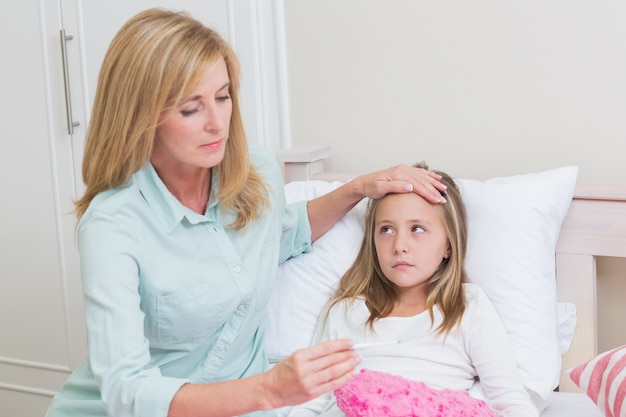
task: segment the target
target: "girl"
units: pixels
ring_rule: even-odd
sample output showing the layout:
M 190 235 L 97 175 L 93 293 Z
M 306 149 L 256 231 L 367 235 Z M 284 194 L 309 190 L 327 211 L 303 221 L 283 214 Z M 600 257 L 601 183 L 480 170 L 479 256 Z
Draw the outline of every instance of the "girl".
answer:
M 469 282 L 463 267 L 467 241 L 465 210 L 459 191 L 451 177 L 442 172 L 438 172 L 447 188 L 447 204 L 440 205 L 432 204 L 416 194 L 389 194 L 379 199 L 370 200 L 366 216 L 365 235 L 357 258 L 342 278 L 331 299 L 316 341 L 347 338 L 366 343 L 370 346 L 357 350 L 363 358 L 360 368 L 384 372 L 423 382 L 433 388 L 469 391 L 483 398 L 498 416 L 538 416 L 537 412 L 522 384 L 504 328 L 495 310 L 483 291 Z M 294 408 L 289 417 L 316 416 L 344 416 L 331 393 Z M 418 167 L 427 168 L 422 162 Z

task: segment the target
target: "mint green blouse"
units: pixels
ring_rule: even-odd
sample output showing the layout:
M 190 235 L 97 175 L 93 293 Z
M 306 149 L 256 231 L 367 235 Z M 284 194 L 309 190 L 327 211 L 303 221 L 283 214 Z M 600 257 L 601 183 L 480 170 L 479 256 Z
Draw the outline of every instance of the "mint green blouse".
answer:
M 88 340 L 88 359 L 72 373 L 52 402 L 46 417 L 73 416 L 158 417 L 167 415 L 170 401 L 181 385 L 188 382 L 198 383 L 237 379 L 265 371 L 268 366 L 263 344 L 265 309 L 280 262 L 311 249 L 311 231 L 304 202 L 285 206 L 282 175 L 276 160 L 259 146 L 250 145 L 251 158 L 269 187 L 270 208 L 262 218 L 239 232 L 225 227 L 235 219 L 233 213 L 222 211 L 216 198 L 218 183 L 213 180 L 211 197 L 205 214 L 201 215 L 183 206 L 167 189 L 150 164 L 138 172 L 125 185 L 97 194 L 78 224 L 78 238 Z M 271 416 L 272 412 L 253 414 Z

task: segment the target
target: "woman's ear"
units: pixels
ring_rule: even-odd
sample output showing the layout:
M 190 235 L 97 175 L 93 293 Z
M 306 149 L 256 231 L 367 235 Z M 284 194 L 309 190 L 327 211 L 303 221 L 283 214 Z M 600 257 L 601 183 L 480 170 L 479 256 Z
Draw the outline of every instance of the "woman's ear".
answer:
M 451 249 L 448 245 L 448 247 L 445 252 L 444 255 L 443 260 L 444 258 L 444 260 L 449 258 L 451 253 Z

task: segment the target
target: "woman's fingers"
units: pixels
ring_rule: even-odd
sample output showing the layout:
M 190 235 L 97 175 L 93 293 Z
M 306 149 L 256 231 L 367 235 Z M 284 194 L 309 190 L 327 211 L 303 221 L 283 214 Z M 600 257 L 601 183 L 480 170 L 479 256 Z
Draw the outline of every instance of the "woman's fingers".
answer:
M 293 405 L 301 403 L 340 387 L 351 379 L 361 358 L 351 349 L 353 343 L 347 339 L 341 339 L 325 342 L 305 349 L 301 349 L 295 352 L 288 358 L 278 363 L 270 372 L 274 374 L 272 380 L 275 387 L 275 392 L 281 395 L 284 405 Z
M 363 184 L 362 188 L 366 197 L 377 199 L 389 193 L 415 192 L 420 195 L 432 203 L 444 203 L 446 187 L 441 181 L 441 176 L 431 171 L 406 165 L 399 165 L 380 171 L 366 174 L 361 177 Z
M 359 361 L 359 357 L 352 349 L 352 342 L 347 339 L 341 339 L 321 343 L 306 349 L 302 349 L 295 352 L 292 356 L 294 368 L 297 368 L 302 379 L 313 386 L 330 382 L 342 377 L 345 373 L 353 371 Z

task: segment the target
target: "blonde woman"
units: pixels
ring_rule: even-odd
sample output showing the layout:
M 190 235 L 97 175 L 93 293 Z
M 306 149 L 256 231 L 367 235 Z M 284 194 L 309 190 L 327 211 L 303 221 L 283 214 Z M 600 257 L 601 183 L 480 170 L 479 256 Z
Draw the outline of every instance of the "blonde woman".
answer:
M 357 351 L 364 356 L 360 368 L 384 372 L 422 382 L 435 389 L 448 389 L 477 392 L 475 386 L 479 380 L 488 404 L 498 416 L 536 417 L 538 413 L 523 386 L 505 330 L 495 310 L 483 291 L 469 282 L 463 267 L 467 241 L 465 210 L 459 191 L 451 177 L 442 172 L 438 172 L 447 188 L 447 204 L 433 204 L 415 193 L 389 194 L 369 202 L 362 245 L 355 261 L 342 278 L 331 300 L 317 337 L 318 341 L 348 338 L 370 346 Z M 333 395 L 328 394 L 293 409 L 288 416 L 344 416 Z
M 351 340 L 332 341 L 299 351 L 269 370 L 264 349 L 264 311 L 279 263 L 310 249 L 312 243 L 364 197 L 379 197 L 389 192 L 416 191 L 437 202 L 443 187 L 436 175 L 404 165 L 361 176 L 327 197 L 285 206 L 281 170 L 274 157 L 246 140 L 238 102 L 239 66 L 232 49 L 217 33 L 185 14 L 152 8 L 133 16 L 118 32 L 104 57 L 87 136 L 82 170 L 87 192 L 75 203 L 79 221 L 77 230 L 88 339 L 88 357 L 72 374 L 52 402 L 46 416 L 177 417 L 242 415 L 262 411 L 254 415 L 274 416 L 272 409 L 305 401 L 348 382 L 359 359 L 350 349 Z

